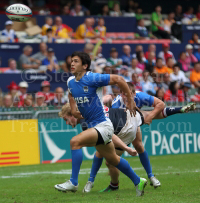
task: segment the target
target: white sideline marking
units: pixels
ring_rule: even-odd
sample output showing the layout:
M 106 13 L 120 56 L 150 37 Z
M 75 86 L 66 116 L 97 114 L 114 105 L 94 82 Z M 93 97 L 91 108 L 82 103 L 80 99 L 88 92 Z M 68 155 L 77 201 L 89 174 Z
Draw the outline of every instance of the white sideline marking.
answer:
M 29 177 L 35 175 L 50 174 L 55 175 L 53 174 L 70 175 L 71 173 L 71 169 L 67 169 L 69 170 L 53 171 L 45 171 L 41 172 L 37 171 L 33 172 L 16 173 L 11 176 L 0 176 L 0 179 L 17 178 L 24 178 Z M 182 173 L 199 173 L 200 171 L 200 169 L 195 169 L 197 170 L 185 171 L 178 171 L 159 173 L 154 173 L 157 175 L 162 175 Z M 85 168 L 87 169 L 81 169 L 79 173 L 80 174 L 89 174 L 91 169 L 89 168 Z M 107 173 L 108 171 L 108 169 L 106 168 L 101 168 L 98 173 Z M 140 168 L 134 168 L 134 171 L 138 170 L 144 170 L 144 168 L 142 167 Z

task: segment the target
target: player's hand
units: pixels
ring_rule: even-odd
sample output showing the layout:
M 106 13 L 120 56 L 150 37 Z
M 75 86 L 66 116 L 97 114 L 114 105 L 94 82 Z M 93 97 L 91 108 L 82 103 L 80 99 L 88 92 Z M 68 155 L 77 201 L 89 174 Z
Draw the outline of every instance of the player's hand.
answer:
M 128 146 L 126 151 L 132 156 L 137 156 L 137 151 L 129 147 Z
M 152 117 L 151 116 L 147 116 L 144 120 L 144 124 L 150 125 L 152 122 Z
M 84 119 L 80 112 L 81 111 L 77 111 L 73 113 L 73 116 L 79 119 Z
M 127 101 L 126 106 L 126 110 L 129 110 L 131 115 L 132 116 L 136 116 L 136 104 L 132 98 L 128 100 Z

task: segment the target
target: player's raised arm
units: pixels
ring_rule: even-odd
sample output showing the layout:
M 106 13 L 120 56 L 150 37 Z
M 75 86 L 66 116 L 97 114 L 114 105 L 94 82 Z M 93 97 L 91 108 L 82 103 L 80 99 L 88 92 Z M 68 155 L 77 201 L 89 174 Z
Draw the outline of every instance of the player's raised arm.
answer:
M 71 93 L 68 94 L 69 100 L 69 101 L 71 109 L 71 114 L 75 117 L 80 119 L 84 119 L 83 118 L 81 114 L 80 111 L 77 111 L 77 106 L 75 101 Z
M 118 85 L 122 92 L 124 92 L 127 98 L 127 104 L 126 106 L 128 110 L 129 108 L 130 113 L 135 116 L 136 114 L 136 106 L 134 100 L 131 95 L 131 92 L 126 82 L 123 77 L 117 75 L 111 74 L 110 76 L 110 80 L 109 85 Z

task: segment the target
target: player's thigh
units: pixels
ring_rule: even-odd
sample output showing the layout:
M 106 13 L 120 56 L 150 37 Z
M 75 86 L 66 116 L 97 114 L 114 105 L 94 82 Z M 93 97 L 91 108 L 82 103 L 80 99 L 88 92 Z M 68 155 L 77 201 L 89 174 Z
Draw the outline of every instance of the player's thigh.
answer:
M 108 163 L 115 166 L 118 165 L 119 161 L 120 161 L 120 157 L 116 154 L 113 142 L 111 142 L 105 145 L 101 144 L 102 145 L 97 145 L 96 148 L 97 151 L 105 158 Z
M 136 137 L 133 141 L 132 143 L 135 148 L 138 152 L 138 153 L 142 153 L 144 150 L 144 148 L 142 142 L 142 132 L 140 127 L 138 127 L 136 135 Z
M 89 129 L 88 129 L 82 132 L 76 136 L 71 139 L 70 143 L 71 147 L 76 146 L 82 147 L 87 146 L 95 146 L 97 142 L 98 138 L 98 134 L 96 130 L 97 129 L 91 128 Z

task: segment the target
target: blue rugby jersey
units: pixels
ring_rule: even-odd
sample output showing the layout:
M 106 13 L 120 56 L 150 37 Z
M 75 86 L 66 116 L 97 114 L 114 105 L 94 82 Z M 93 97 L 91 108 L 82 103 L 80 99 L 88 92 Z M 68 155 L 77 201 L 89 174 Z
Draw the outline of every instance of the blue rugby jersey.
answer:
M 154 101 L 154 97 L 143 92 L 137 91 L 136 92 L 136 97 L 135 95 L 134 100 L 135 102 L 137 107 L 140 108 L 143 106 L 147 106 L 151 107 L 153 105 Z M 121 96 L 122 95 L 119 95 L 113 100 L 111 108 L 126 108 L 126 107 Z
M 104 121 L 106 121 L 102 99 L 103 95 L 102 91 L 102 87 L 108 85 L 110 80 L 110 75 L 108 74 L 102 74 L 89 72 L 85 72 L 87 73 L 78 81 L 76 81 L 75 76 L 71 76 L 68 80 L 67 83 L 69 92 L 71 93 L 75 100 L 79 110 L 87 123 L 89 128 L 93 127 L 100 123 Z

